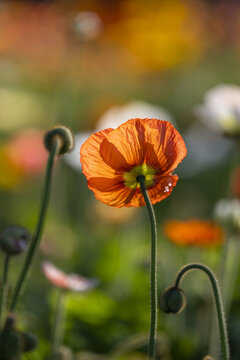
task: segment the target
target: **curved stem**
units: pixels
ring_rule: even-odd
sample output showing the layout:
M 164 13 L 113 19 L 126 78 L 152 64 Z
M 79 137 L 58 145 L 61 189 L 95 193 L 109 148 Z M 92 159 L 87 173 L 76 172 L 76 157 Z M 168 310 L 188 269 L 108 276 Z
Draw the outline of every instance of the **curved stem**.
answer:
M 38 244 L 39 244 L 43 230 L 46 214 L 50 196 L 50 189 L 54 159 L 54 158 L 58 153 L 60 145 L 60 139 L 56 137 L 55 141 L 50 152 L 46 169 L 44 188 L 43 193 L 39 216 L 36 228 L 28 251 L 25 261 L 24 265 L 18 279 L 14 292 L 10 308 L 10 311 L 14 311 L 18 300 L 19 296 L 21 290 L 33 259 L 34 254 Z
M 143 196 L 145 200 L 149 215 L 151 227 L 151 271 L 150 275 L 151 279 L 151 315 L 150 332 L 148 352 L 149 359 L 155 359 L 155 352 L 157 332 L 157 231 L 155 213 L 148 194 L 145 183 L 145 176 L 140 176 L 136 179 L 140 184 Z
M 176 279 L 175 284 L 176 287 L 179 287 L 182 279 L 186 274 L 186 273 L 195 269 L 201 270 L 207 274 L 211 283 L 214 295 L 215 303 L 217 312 L 219 331 L 221 348 L 222 358 L 224 360 L 229 360 L 230 356 L 228 340 L 226 325 L 225 317 L 222 303 L 222 299 L 220 289 L 216 277 L 212 271 L 206 266 L 202 264 L 189 264 L 184 266 L 179 272 Z
M 7 282 L 9 265 L 9 261 L 10 257 L 9 254 L 6 254 L 5 257 L 3 271 L 2 288 L 2 290 L 0 296 L 0 321 L 1 319 L 1 318 L 4 313 L 6 305 L 7 295 Z
M 64 293 L 62 289 L 58 289 L 57 301 L 56 306 L 53 325 L 52 338 L 51 353 L 52 351 L 52 359 L 56 359 L 58 350 L 61 345 L 63 336 L 64 328 L 65 311 L 64 306 Z

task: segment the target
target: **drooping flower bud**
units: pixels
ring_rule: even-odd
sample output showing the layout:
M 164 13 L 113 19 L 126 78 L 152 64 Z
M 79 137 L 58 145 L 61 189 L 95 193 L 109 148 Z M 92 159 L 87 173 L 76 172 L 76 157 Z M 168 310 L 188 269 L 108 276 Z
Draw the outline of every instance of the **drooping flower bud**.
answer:
M 16 225 L 12 225 L 7 227 L 1 232 L 0 237 L 0 245 L 2 250 L 9 255 L 16 255 L 26 250 L 27 247 L 30 240 L 31 236 L 28 230 L 20 226 Z
M 21 353 L 29 352 L 35 349 L 37 345 L 37 340 L 35 336 L 29 333 L 20 331 L 16 329 L 16 320 L 13 314 L 9 314 L 6 319 L 3 329 L 0 333 L 0 356 L 1 360 L 21 360 Z
M 72 150 L 74 145 L 74 141 L 72 133 L 70 129 L 64 126 L 60 125 L 54 127 L 47 132 L 44 137 L 44 144 L 49 153 L 52 149 L 53 144 L 55 139 L 59 139 L 61 144 L 59 150 L 58 155 L 61 155 L 71 151 Z
M 15 329 L 15 319 L 11 314 L 6 320 L 4 327 L 0 334 L 0 348 L 1 360 L 14 360 L 12 359 L 20 360 L 21 358 L 21 338 L 20 340 L 19 334 Z
M 22 343 L 22 352 L 29 352 L 33 350 L 37 347 L 38 343 L 37 339 L 33 334 L 26 332 L 20 332 L 21 339 Z
M 186 301 L 185 296 L 183 290 L 177 287 L 171 287 L 166 289 L 165 289 L 161 296 L 160 305 L 162 310 L 166 313 L 172 313 L 177 314 L 181 312 L 184 308 L 186 304 Z

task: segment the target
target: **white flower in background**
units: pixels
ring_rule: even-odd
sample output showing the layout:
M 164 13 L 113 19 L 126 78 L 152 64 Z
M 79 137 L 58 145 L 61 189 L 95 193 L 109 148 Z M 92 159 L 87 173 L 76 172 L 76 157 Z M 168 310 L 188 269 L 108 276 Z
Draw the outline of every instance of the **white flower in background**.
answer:
M 67 163 L 69 165 L 75 169 L 79 171 L 81 170 L 81 165 L 79 156 L 80 149 L 82 145 L 88 138 L 92 133 L 93 132 L 87 131 L 83 132 L 81 132 L 77 133 L 74 137 L 74 148 L 71 152 L 64 155 L 64 159 Z
M 167 111 L 156 105 L 153 105 L 143 101 L 135 100 L 137 101 L 132 101 L 124 105 L 120 105 L 114 106 L 107 110 L 100 118 L 96 125 L 96 131 L 102 130 L 108 128 L 116 128 L 123 123 L 130 119 L 135 118 L 153 118 L 157 119 L 166 120 L 170 122 L 174 125 L 173 119 L 172 118 Z
M 201 124 L 195 123 L 190 126 L 185 132 L 183 136 L 185 142 L 188 150 L 188 154 L 185 161 L 182 165 L 183 173 L 182 175 L 188 176 L 192 176 L 202 171 L 222 163 L 228 160 L 232 147 L 232 142 L 228 139 L 224 137 L 220 134 L 209 130 Z
M 197 115 L 206 125 L 214 130 L 219 131 L 228 135 L 240 135 L 240 86 L 230 85 L 219 85 L 205 93 L 204 102 L 202 105 L 197 106 L 195 110 Z
M 240 230 L 240 200 L 235 198 L 231 199 L 220 199 L 216 204 L 214 209 L 214 213 L 217 220 L 221 222 L 229 224 Z
M 85 291 L 93 288 L 97 285 L 98 281 L 95 279 L 88 279 L 79 275 L 75 274 L 67 274 L 62 271 L 49 262 L 45 261 L 44 261 L 42 265 L 42 268 L 45 276 L 49 281 L 50 283 L 56 287 L 60 288 L 74 291 L 79 292 Z
M 75 16 L 73 23 L 73 29 L 75 34 L 80 40 L 85 41 L 89 41 L 94 39 L 100 35 L 102 33 L 103 29 L 103 23 L 98 14 L 92 11 L 82 11 Z

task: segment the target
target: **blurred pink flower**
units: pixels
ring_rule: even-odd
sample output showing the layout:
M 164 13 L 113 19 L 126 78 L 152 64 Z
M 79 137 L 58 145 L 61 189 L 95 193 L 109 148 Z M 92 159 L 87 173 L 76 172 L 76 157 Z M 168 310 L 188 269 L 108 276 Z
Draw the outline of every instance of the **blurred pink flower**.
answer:
M 49 262 L 45 261 L 44 261 L 42 265 L 42 267 L 44 274 L 51 284 L 59 288 L 66 289 L 78 292 L 82 292 L 93 288 L 97 285 L 97 280 L 95 279 L 88 279 L 79 275 L 75 274 L 67 274 L 62 271 Z
M 38 174 L 43 172 L 45 167 L 48 155 L 43 143 L 43 132 L 39 130 L 35 129 L 27 129 L 20 132 L 11 139 L 6 145 L 6 149 L 9 157 L 14 164 L 19 167 L 19 168 L 23 174 L 30 175 Z

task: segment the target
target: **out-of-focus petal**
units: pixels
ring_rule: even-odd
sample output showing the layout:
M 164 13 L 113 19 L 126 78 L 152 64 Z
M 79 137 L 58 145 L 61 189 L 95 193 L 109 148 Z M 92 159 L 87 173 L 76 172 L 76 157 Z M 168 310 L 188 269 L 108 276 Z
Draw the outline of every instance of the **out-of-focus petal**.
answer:
M 208 129 L 202 125 L 196 123 L 189 127 L 186 131 L 183 136 L 187 146 L 188 150 L 188 155 L 183 165 L 182 170 L 183 175 L 188 176 L 192 176 L 199 173 L 204 170 L 222 163 L 228 160 L 232 147 L 232 143 L 229 139 L 225 138 L 219 134 Z
M 68 274 L 67 279 L 68 277 L 68 288 L 74 291 L 79 292 L 80 292 L 92 289 L 93 288 L 98 284 L 98 281 L 95 279 L 87 279 L 83 277 L 76 274 Z
M 42 265 L 42 267 L 44 274 L 51 284 L 55 286 L 60 288 L 67 289 L 68 287 L 68 279 L 66 274 L 62 271 L 57 268 L 52 264 L 48 262 L 44 261 Z
M 212 129 L 228 135 L 240 135 L 240 87 L 235 85 L 219 85 L 206 92 L 203 105 L 200 105 L 196 107 L 195 111 L 199 119 L 203 121 L 205 125 Z
M 46 261 L 44 261 L 42 265 L 42 268 L 45 275 L 51 284 L 57 287 L 78 292 L 83 292 L 90 289 L 94 287 L 99 283 L 96 279 L 88 279 L 77 274 L 67 274 L 57 268 L 52 264 Z
M 217 225 L 212 222 L 195 219 L 189 219 L 191 220 L 184 221 L 172 220 L 167 222 L 164 227 L 164 231 L 169 240 L 176 244 L 182 246 L 213 246 L 220 245 L 223 241 L 223 231 L 221 227 Z

